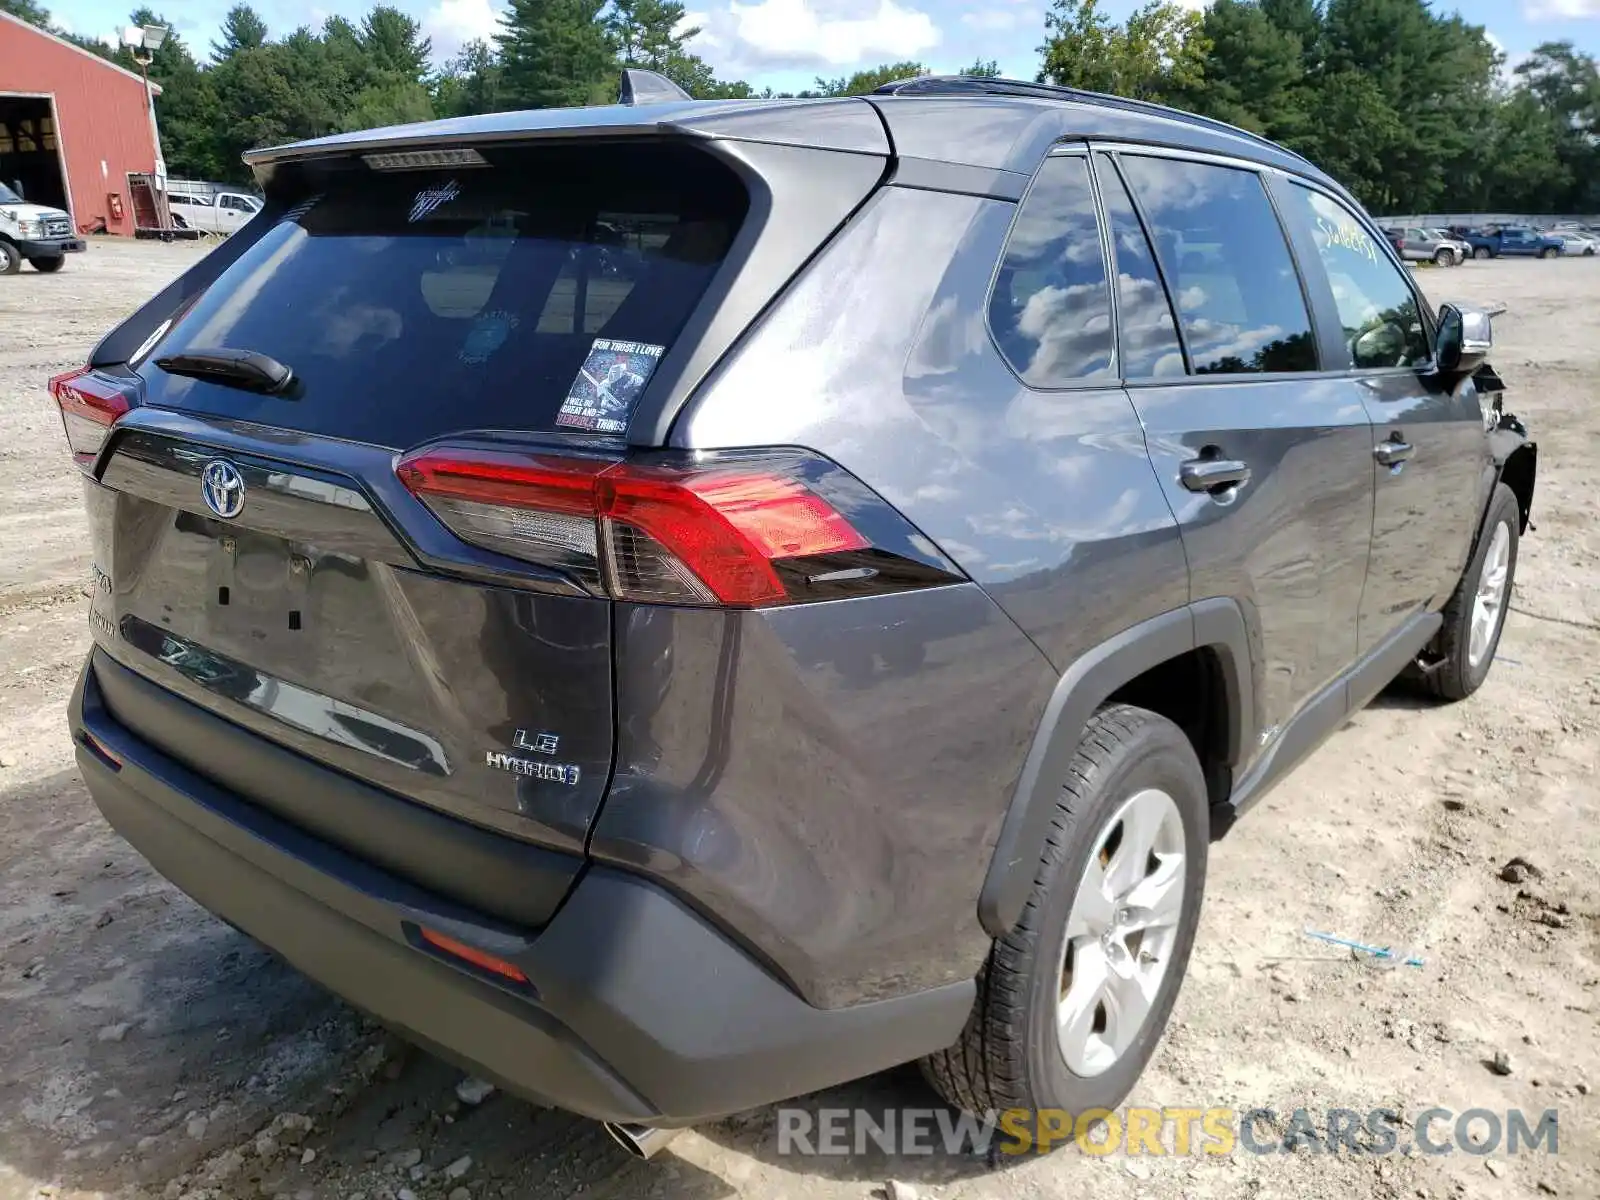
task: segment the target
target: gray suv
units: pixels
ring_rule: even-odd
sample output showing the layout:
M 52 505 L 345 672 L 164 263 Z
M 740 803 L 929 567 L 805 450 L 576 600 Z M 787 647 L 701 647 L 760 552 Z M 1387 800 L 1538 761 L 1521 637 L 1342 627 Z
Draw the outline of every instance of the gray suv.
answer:
M 602 1120 L 642 1152 L 678 1128 L 920 1058 L 942 1096 L 969 1110 L 1113 1107 L 1127 1093 L 1161 1037 L 1195 938 L 1210 842 L 1397 675 L 1446 700 L 1470 696 L 1491 669 L 1533 497 L 1536 448 L 1503 404 L 1484 313 L 1430 305 L 1349 193 L 1303 159 L 1232 127 L 1142 103 L 1004 80 L 923 77 L 860 99 L 658 103 L 637 76 L 627 105 L 492 115 L 342 135 L 252 153 L 265 210 L 101 341 L 86 367 L 51 382 L 86 495 L 93 542 L 92 649 L 69 713 L 83 778 L 108 820 L 179 888 L 379 1020 L 527 1097 Z
M 1471 246 L 1449 236 L 1442 231 L 1413 226 L 1388 228 L 1384 232 L 1406 261 L 1431 261 L 1440 266 L 1458 265 L 1471 255 Z

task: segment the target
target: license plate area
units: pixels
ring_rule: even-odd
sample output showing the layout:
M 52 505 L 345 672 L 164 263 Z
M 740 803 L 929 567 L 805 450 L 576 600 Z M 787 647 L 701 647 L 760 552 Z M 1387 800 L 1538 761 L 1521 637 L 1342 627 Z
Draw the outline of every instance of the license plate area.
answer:
M 311 626 L 311 580 L 314 570 L 314 557 L 308 550 L 277 537 L 232 528 L 217 535 L 209 563 L 207 605 L 210 627 L 216 631 L 245 636 L 252 641 L 275 640 L 279 634 L 305 634 Z

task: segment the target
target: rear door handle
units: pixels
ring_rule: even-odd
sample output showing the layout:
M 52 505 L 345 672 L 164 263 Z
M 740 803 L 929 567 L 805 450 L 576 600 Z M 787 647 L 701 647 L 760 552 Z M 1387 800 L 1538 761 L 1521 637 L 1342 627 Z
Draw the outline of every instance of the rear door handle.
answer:
M 1180 466 L 1180 481 L 1185 488 L 1193 492 L 1212 493 L 1247 482 L 1252 474 L 1249 466 L 1242 461 L 1217 458 L 1198 458 L 1183 462 Z
M 1414 446 L 1396 437 L 1392 437 L 1374 448 L 1374 456 L 1379 464 L 1386 466 L 1393 466 L 1401 464 L 1411 459 L 1414 453 Z

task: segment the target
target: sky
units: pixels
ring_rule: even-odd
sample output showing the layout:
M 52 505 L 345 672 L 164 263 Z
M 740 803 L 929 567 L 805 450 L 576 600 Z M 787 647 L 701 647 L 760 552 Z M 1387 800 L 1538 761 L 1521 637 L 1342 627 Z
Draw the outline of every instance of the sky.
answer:
M 808 86 L 816 76 L 834 77 L 886 61 L 918 60 L 938 72 L 954 72 L 976 60 L 997 59 L 1005 75 L 1032 79 L 1038 65 L 1047 0 L 685 0 L 689 20 L 703 31 L 689 44 L 724 77 L 789 91 Z M 1435 0 L 1436 11 L 1458 10 L 1468 21 L 1483 25 L 1512 65 L 1544 40 L 1570 40 L 1583 49 L 1600 54 L 1600 0 Z M 504 0 L 388 0 L 420 20 L 440 62 L 467 40 L 493 35 Z M 373 0 L 252 0 L 275 36 L 338 14 L 358 19 Z M 44 0 L 58 24 L 85 36 L 109 36 L 126 18 L 132 0 Z M 150 6 L 170 20 L 199 58 L 209 50 L 225 0 L 151 0 Z M 1103 11 L 1116 20 L 1125 17 L 1138 0 L 1104 0 Z M 1179 0 L 1186 7 L 1202 9 L 1206 0 Z

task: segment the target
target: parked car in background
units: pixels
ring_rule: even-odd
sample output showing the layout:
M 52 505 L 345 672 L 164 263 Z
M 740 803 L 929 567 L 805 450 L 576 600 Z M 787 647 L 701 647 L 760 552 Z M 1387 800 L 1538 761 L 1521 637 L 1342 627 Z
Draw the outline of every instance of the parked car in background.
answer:
M 170 190 L 168 200 L 174 223 L 179 228 L 226 235 L 237 230 L 261 209 L 261 200 L 245 192 L 221 192 L 207 193 Z
M 1506 227 L 1493 229 L 1469 231 L 1465 238 L 1473 248 L 1473 256 L 1479 260 L 1504 256 L 1526 256 L 1546 258 L 1556 258 L 1564 252 L 1564 242 L 1558 237 L 1546 235 L 1525 227 Z
M 1446 229 L 1436 228 L 1428 231 L 1443 243 L 1449 245 L 1456 250 L 1456 265 L 1473 256 L 1473 246 L 1463 238 Z
M 1534 495 L 1537 450 L 1503 402 L 1487 312 L 1431 304 L 1351 193 L 1308 161 L 1253 134 L 1170 108 L 1018 81 L 922 76 L 863 97 L 534 110 L 368 130 L 249 153 L 268 205 L 222 252 L 201 257 L 51 386 L 88 502 L 91 649 L 68 712 L 81 777 L 111 824 L 181 889 L 384 1023 L 535 1100 L 612 1123 L 618 1139 L 646 1155 L 672 1131 L 918 1059 L 945 1100 L 970 1112 L 1115 1109 L 1137 1081 L 1166 1028 L 1198 929 L 1210 843 L 1397 675 L 1444 701 L 1475 693 L 1493 665 Z
M 27 203 L 21 193 L 0 182 L 0 275 L 17 274 L 26 260 L 37 270 L 46 273 L 57 271 L 65 264 L 67 254 L 85 250 L 85 242 L 74 234 L 70 215 L 63 210 Z
M 1600 239 L 1591 234 L 1563 230 L 1556 231 L 1551 235 L 1560 238 L 1563 244 L 1563 254 L 1570 256 L 1595 256 L 1600 249 Z
M 1442 235 L 1436 231 L 1415 226 L 1385 228 L 1384 232 L 1404 260 L 1411 261 L 1432 261 L 1441 266 L 1457 265 L 1467 254 L 1455 239 Z

